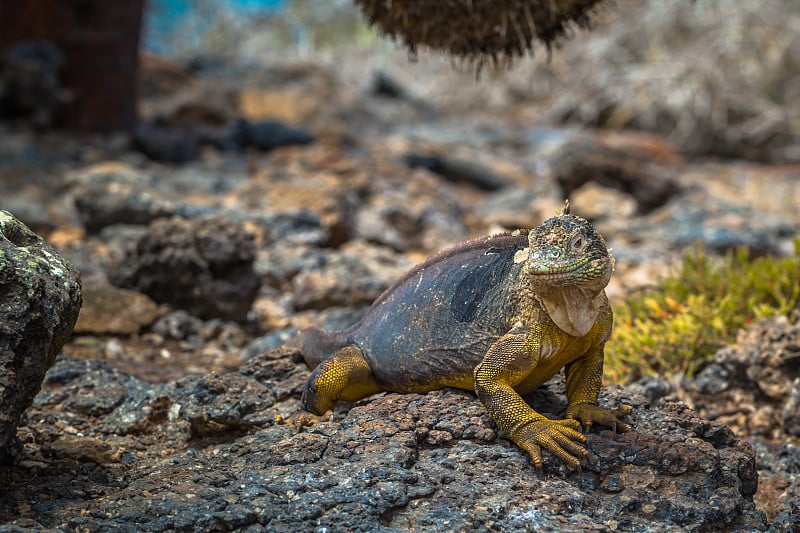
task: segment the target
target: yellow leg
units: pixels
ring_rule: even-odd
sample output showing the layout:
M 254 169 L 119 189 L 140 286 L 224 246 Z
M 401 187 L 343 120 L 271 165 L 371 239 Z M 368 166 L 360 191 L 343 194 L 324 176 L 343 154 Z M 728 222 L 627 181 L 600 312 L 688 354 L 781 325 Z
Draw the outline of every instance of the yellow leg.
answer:
M 568 400 L 567 419 L 578 420 L 587 431 L 595 423 L 609 427 L 616 431 L 626 432 L 632 427 L 619 419 L 633 412 L 631 406 L 623 404 L 615 409 L 603 409 L 596 404 L 602 381 L 604 355 L 602 344 L 577 360 L 566 367 L 566 385 Z
M 475 369 L 475 379 L 476 393 L 503 433 L 529 454 L 538 469 L 542 466 L 541 448 L 546 449 L 574 470 L 580 467 L 580 461 L 587 453 L 583 445 L 587 440 L 578 430 L 580 426 L 576 420 L 551 420 L 532 409 L 513 388 L 535 369 L 539 358 L 538 340 L 532 343 L 527 334 L 511 331 L 490 347 L 484 359 Z
M 350 344 L 338 350 L 334 356 L 324 361 L 315 368 L 306 384 L 301 400 L 305 408 L 315 414 L 321 415 L 332 409 L 336 401 L 340 400 L 349 401 L 356 401 L 381 391 L 382 389 L 375 380 L 367 363 L 358 347 Z

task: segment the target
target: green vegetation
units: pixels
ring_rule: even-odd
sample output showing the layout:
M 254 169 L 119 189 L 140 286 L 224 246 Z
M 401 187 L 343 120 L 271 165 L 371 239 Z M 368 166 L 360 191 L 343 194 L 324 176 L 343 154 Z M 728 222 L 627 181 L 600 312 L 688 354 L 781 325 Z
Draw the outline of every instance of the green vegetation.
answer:
M 658 287 L 644 290 L 628 299 L 627 303 L 615 307 L 615 331 L 606 349 L 605 378 L 614 383 L 627 383 L 644 375 L 684 373 L 690 376 L 705 366 L 719 347 L 734 340 L 738 330 L 762 319 L 780 314 L 788 315 L 800 305 L 800 238 L 795 243 L 795 254 L 788 257 L 766 257 L 751 259 L 745 248 L 722 258 L 708 255 L 701 247 L 685 252 L 682 266 L 676 274 L 661 280 Z

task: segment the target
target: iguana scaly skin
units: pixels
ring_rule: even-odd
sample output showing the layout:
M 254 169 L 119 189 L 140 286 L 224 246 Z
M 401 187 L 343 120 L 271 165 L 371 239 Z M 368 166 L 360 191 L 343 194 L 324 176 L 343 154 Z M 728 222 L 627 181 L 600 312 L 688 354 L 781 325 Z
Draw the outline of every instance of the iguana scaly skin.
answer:
M 569 214 L 568 202 L 560 213 L 530 232 L 518 231 L 471 240 L 435 255 L 406 274 L 377 299 L 362 320 L 348 329 L 333 333 L 314 328 L 303 331 L 297 342 L 312 371 L 301 398 L 305 408 L 319 416 L 331 409 L 337 400 L 355 401 L 382 391 L 409 393 L 452 387 L 474 391 L 504 434 L 526 451 L 540 468 L 542 447 L 574 469 L 587 454 L 580 426 L 597 423 L 624 431 L 630 428 L 618 419 L 632 410 L 625 405 L 613 410 L 598 407 L 597 401 L 602 379 L 604 346 L 612 329 L 612 312 L 604 291 L 615 265 L 602 236 L 585 219 Z M 568 402 L 565 420 L 551 420 L 532 409 L 520 396 L 541 385 L 565 367 Z

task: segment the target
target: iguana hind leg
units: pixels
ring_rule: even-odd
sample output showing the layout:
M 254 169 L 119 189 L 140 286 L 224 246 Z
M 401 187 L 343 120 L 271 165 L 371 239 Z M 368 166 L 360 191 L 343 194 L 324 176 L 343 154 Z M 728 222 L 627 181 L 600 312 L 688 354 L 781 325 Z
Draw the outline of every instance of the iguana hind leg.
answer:
M 375 380 L 369 367 L 360 349 L 354 345 L 349 345 L 341 348 L 331 357 L 320 364 L 315 368 L 306 384 L 301 400 L 305 408 L 315 414 L 321 415 L 332 409 L 336 401 L 340 400 L 349 401 L 356 401 L 383 390 Z

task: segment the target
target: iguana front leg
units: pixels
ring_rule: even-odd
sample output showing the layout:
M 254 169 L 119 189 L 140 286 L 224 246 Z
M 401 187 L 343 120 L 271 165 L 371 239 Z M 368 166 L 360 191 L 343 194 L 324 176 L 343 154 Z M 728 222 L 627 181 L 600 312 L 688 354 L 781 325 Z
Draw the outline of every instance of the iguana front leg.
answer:
M 600 344 L 594 347 L 582 357 L 569 364 L 565 369 L 568 404 L 566 418 L 580 421 L 587 431 L 595 423 L 610 427 L 615 431 L 628 432 L 631 426 L 621 421 L 620 417 L 630 414 L 632 410 L 631 406 L 623 404 L 615 409 L 606 409 L 598 406 L 598 397 L 602 382 L 604 358 L 604 345 Z
M 550 420 L 530 407 L 513 388 L 535 370 L 541 354 L 537 336 L 529 335 L 522 326 L 517 326 L 491 346 L 483 360 L 475 369 L 475 386 L 477 394 L 503 433 L 529 454 L 538 469 L 542 466 L 541 447 L 546 449 L 573 469 L 577 469 L 587 452 L 583 445 L 587 439 L 579 432 L 580 424 L 576 419 Z

